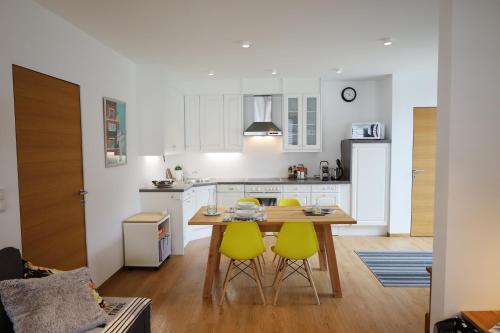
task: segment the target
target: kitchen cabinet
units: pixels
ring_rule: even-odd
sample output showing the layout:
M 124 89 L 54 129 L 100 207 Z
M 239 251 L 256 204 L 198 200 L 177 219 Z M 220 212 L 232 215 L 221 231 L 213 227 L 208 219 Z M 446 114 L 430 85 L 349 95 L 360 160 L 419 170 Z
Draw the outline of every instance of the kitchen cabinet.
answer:
M 201 146 L 200 141 L 200 96 L 185 96 L 184 119 L 185 151 L 194 152 L 200 151 Z
M 302 206 L 306 206 L 311 204 L 311 193 L 309 192 L 283 192 L 282 197 L 283 198 L 294 198 L 298 200 Z
M 320 100 L 319 95 L 303 95 L 302 102 L 303 100 L 303 106 L 302 110 L 303 114 L 302 119 L 302 133 L 303 137 L 302 142 L 302 151 L 321 151 L 321 125 L 320 104 Z
M 358 221 L 358 225 L 373 226 L 387 226 L 389 219 L 388 215 L 389 209 L 389 183 L 390 161 L 390 143 L 372 143 L 351 143 L 351 149 L 350 174 L 352 186 L 352 217 Z
M 171 86 L 167 81 L 161 69 L 154 65 L 137 65 L 137 96 L 136 101 L 137 109 L 140 114 L 138 121 L 138 151 L 140 156 L 161 156 L 166 153 L 180 153 L 184 151 L 184 96 L 179 90 Z
M 184 97 L 176 88 L 167 87 L 165 91 L 165 101 L 166 105 L 164 115 L 164 127 L 160 133 L 164 133 L 164 153 L 181 153 L 185 151 L 184 117 L 182 116 L 184 113 Z
M 224 145 L 225 151 L 241 151 L 243 148 L 243 120 L 242 95 L 224 95 L 223 104 L 224 102 Z
M 244 190 L 244 184 L 221 184 L 217 186 L 217 205 L 224 208 L 224 209 L 235 206 L 239 199 L 245 197 Z
M 184 192 L 140 192 L 141 208 L 143 211 L 162 212 L 167 212 L 170 216 L 172 254 L 179 255 L 183 255 L 185 246 L 189 240 L 188 235 L 189 232 L 187 223 L 196 211 L 194 192 L 192 188 Z
M 200 143 L 201 151 L 220 151 L 224 150 L 224 129 L 223 100 L 223 96 L 218 95 L 199 96 L 199 105 Z
M 303 95 L 285 95 L 284 101 L 283 130 L 283 137 L 284 151 L 311 152 L 317 152 L 321 151 L 321 124 L 320 97 L 316 94 L 307 94 Z

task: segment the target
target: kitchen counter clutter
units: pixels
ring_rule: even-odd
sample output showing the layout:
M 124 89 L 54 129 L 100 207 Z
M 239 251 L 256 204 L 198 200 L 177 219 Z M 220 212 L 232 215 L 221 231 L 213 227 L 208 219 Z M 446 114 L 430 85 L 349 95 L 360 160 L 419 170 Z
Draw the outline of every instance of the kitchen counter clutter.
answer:
M 350 184 L 349 180 L 323 181 L 314 178 L 302 179 L 302 180 L 283 178 L 237 178 L 233 179 L 222 179 L 205 182 L 195 183 L 174 183 L 174 186 L 167 188 L 159 188 L 152 186 L 148 187 L 144 187 L 139 190 L 141 192 L 184 192 L 194 187 L 209 186 L 211 185 L 226 184 L 299 184 L 309 185 L 316 184 Z

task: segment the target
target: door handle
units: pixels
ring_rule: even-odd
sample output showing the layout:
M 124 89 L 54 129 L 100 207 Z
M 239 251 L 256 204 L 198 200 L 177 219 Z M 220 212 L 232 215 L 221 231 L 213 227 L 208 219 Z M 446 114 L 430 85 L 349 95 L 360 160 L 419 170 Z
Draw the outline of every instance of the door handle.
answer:
M 416 174 L 420 172 L 424 172 L 426 170 L 420 169 L 413 169 L 412 172 L 412 179 L 415 180 L 416 176 Z
M 82 188 L 82 190 L 81 188 L 79 194 L 83 196 L 83 195 L 87 195 L 88 193 L 88 191 L 87 191 Z

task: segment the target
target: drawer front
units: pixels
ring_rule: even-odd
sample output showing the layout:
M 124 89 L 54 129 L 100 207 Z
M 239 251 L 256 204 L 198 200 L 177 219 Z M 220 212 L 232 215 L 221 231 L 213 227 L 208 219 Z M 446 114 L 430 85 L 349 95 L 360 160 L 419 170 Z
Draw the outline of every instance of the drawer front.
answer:
M 227 193 L 234 192 L 244 192 L 244 185 L 242 184 L 221 184 L 217 185 L 217 191 L 220 192 L 229 192 Z
M 306 206 L 311 204 L 311 196 L 310 192 L 301 193 L 299 192 L 285 192 L 282 194 L 282 198 L 294 198 L 300 201 L 300 202 L 302 206 Z
M 311 204 L 313 205 L 317 204 L 321 206 L 327 206 L 338 205 L 339 201 L 339 195 L 334 193 L 312 193 L 311 196 Z
M 330 184 L 324 184 L 320 185 L 312 185 L 312 192 L 320 193 L 325 192 L 337 192 L 339 191 L 339 187 L 338 185 Z
M 286 184 L 288 185 L 283 185 L 283 192 L 292 193 L 298 193 L 302 192 L 303 193 L 307 192 L 311 192 L 311 185 L 305 185 L 299 184 L 301 185 L 291 184 Z

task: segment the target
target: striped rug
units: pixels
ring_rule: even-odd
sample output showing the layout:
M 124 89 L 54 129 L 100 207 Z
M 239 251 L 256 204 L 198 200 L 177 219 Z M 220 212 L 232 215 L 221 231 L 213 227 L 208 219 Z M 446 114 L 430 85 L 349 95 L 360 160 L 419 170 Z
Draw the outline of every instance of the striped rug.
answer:
M 400 251 L 369 251 L 357 250 L 355 252 L 377 278 L 384 287 L 430 287 L 430 276 L 426 269 L 427 266 L 432 266 L 432 252 Z

